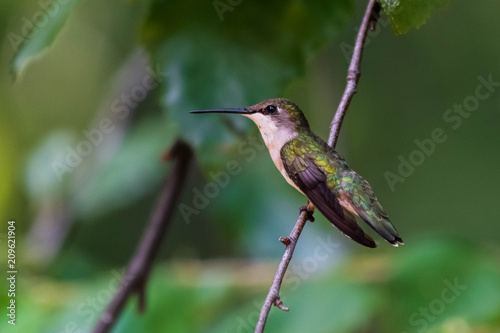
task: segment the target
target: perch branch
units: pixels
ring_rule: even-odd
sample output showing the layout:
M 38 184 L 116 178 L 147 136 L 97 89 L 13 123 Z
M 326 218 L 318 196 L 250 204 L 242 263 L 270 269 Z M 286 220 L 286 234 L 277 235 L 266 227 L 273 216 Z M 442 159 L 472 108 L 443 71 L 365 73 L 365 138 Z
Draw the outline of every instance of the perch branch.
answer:
M 351 100 L 356 91 L 357 84 L 360 77 L 360 70 L 361 58 L 368 29 L 374 30 L 379 16 L 380 6 L 375 0 L 369 0 L 356 41 L 347 76 L 347 84 L 343 95 L 331 125 L 331 129 L 329 137 L 328 143 L 332 148 L 336 145 L 342 122 Z M 285 251 L 260 313 L 258 321 L 255 330 L 256 333 L 263 333 L 269 313 L 273 304 L 282 310 L 289 311 L 280 299 L 279 292 L 285 274 L 294 252 L 296 244 L 304 226 L 308 220 L 313 221 L 312 214 L 313 210 L 310 209 L 306 210 L 302 209 L 299 217 L 292 231 L 289 236 L 280 238 L 280 241 L 286 246 Z
M 138 295 L 138 308 L 141 313 L 145 308 L 145 291 L 148 278 L 151 271 L 154 260 L 165 235 L 165 231 L 170 223 L 172 217 L 192 158 L 192 149 L 185 143 L 178 139 L 164 156 L 165 160 L 177 160 L 169 176 L 165 182 L 156 206 L 153 212 L 148 225 L 145 230 L 134 255 L 130 261 L 125 274 L 121 282 L 118 290 L 111 302 L 102 314 L 93 332 L 96 333 L 104 333 L 110 331 L 123 309 L 129 298 L 135 293 Z
M 289 236 L 280 238 L 280 241 L 286 246 L 284 254 L 277 271 L 270 289 L 260 313 L 255 332 L 263 332 L 267 319 L 268 315 L 273 304 L 285 312 L 290 310 L 282 304 L 284 303 L 280 299 L 279 293 L 283 278 L 290 262 L 298 239 L 308 219 L 308 212 L 304 210 L 300 213 L 298 220 Z

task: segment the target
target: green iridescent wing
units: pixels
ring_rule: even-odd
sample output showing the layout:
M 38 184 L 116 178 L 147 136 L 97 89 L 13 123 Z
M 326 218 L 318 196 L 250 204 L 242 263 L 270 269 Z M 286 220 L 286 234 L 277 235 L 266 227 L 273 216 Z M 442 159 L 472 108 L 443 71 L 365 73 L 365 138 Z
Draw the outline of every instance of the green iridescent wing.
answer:
M 386 213 L 378 201 L 369 183 L 356 173 L 351 172 L 347 178 L 352 178 L 345 182 L 343 177 L 339 187 L 341 188 L 359 217 L 360 217 L 381 236 L 390 243 L 395 246 L 399 244 L 403 244 L 403 241 L 389 219 Z
M 282 148 L 281 153 L 284 166 L 289 176 L 326 218 L 345 234 L 357 242 L 366 246 L 375 247 L 373 240 L 363 232 L 361 228 L 356 224 L 354 215 L 339 202 L 350 205 L 350 209 L 393 246 L 404 243 L 375 196 L 368 182 L 352 170 L 338 154 L 322 140 L 313 135 L 300 136 L 290 141 Z
M 284 166 L 289 176 L 294 182 L 323 215 L 336 227 L 347 236 L 358 243 L 368 247 L 374 248 L 376 245 L 372 238 L 369 236 L 358 226 L 352 213 L 343 208 L 335 194 L 329 187 L 327 183 L 327 178 L 325 174 L 317 163 L 318 161 L 310 157 L 306 154 L 302 156 L 298 155 L 293 147 L 286 147 L 291 149 L 287 149 L 287 156 L 284 156 L 282 148 L 282 157 Z

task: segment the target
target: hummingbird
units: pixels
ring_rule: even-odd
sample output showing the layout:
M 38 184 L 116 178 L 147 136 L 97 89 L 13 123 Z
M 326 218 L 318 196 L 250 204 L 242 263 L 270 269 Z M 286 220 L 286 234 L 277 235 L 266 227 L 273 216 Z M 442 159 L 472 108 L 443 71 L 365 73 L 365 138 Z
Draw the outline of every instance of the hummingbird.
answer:
M 359 217 L 364 221 L 389 243 L 396 247 L 404 243 L 382 207 L 368 182 L 350 168 L 346 161 L 330 146 L 323 140 L 312 132 L 306 119 L 300 108 L 288 99 L 277 98 L 267 100 L 246 108 L 213 109 L 209 110 L 194 110 L 190 113 L 218 113 L 239 114 L 250 118 L 258 127 L 265 144 L 275 165 L 288 183 L 308 198 L 310 204 L 317 208 L 325 217 L 329 221 L 344 234 L 356 242 L 367 247 L 376 248 L 376 243 L 356 222 L 355 216 Z

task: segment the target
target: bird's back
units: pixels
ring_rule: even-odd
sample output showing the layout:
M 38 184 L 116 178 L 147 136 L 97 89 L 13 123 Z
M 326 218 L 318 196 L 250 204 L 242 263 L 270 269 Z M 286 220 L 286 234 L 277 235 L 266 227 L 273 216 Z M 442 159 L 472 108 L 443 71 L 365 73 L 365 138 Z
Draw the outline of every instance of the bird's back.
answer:
M 324 215 L 335 225 L 351 238 L 367 246 L 374 245 L 370 237 L 363 233 L 359 227 L 355 228 L 351 225 L 356 223 L 351 214 L 358 215 L 379 234 L 389 242 L 395 246 L 402 241 L 398 233 L 390 221 L 375 195 L 369 183 L 349 167 L 347 163 L 336 151 L 320 138 L 311 132 L 302 133 L 281 148 L 281 156 L 283 160 L 283 164 L 290 178 Z M 346 226 L 353 227 L 354 236 L 341 229 L 343 224 L 344 229 L 349 230 Z M 329 212 L 332 208 L 336 213 Z

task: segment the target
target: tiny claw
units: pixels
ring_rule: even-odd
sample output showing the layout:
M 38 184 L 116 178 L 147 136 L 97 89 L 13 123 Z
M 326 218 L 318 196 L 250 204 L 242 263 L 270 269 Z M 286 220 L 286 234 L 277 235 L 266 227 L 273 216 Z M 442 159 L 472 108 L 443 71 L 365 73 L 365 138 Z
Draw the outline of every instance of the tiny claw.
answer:
M 280 236 L 279 241 L 282 243 L 286 246 L 290 244 L 291 241 L 290 240 L 288 237 L 281 237 Z
M 310 202 L 306 205 L 301 207 L 300 210 L 301 213 L 304 212 L 306 213 L 305 217 L 307 221 L 314 222 L 315 220 L 314 216 L 313 218 L 314 207 Z
M 272 303 L 281 310 L 287 312 L 289 311 L 289 308 L 284 306 L 282 301 L 278 298 Z

